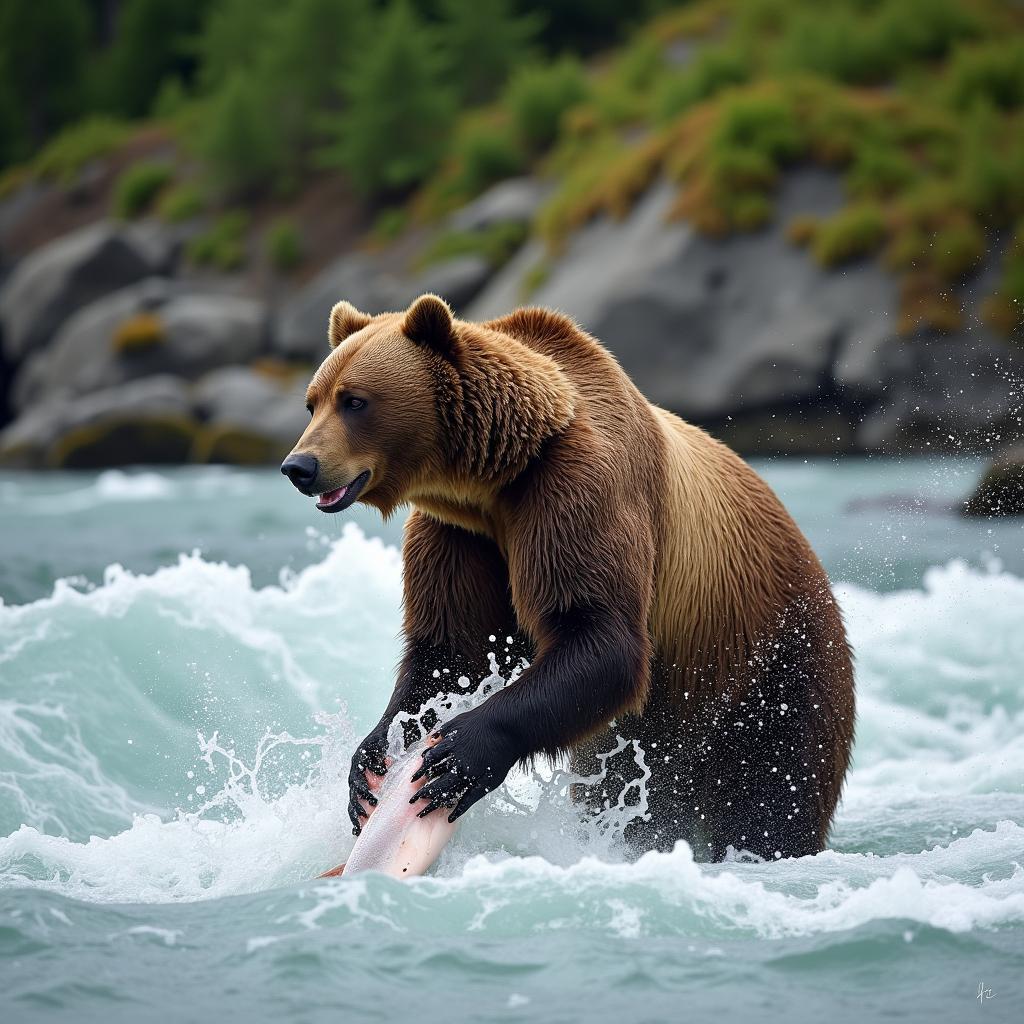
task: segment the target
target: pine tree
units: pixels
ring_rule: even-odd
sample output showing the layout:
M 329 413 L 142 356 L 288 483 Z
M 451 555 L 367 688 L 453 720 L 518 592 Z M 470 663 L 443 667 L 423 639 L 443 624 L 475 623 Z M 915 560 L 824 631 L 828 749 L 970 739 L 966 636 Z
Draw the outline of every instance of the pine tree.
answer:
M 492 99 L 514 68 L 530 61 L 534 43 L 543 23 L 543 17 L 536 14 L 518 15 L 509 0 L 441 0 L 440 10 L 444 34 L 443 46 L 447 61 L 459 88 L 460 97 L 467 103 L 476 104 Z
M 207 114 L 199 147 L 217 186 L 227 195 L 237 197 L 258 192 L 276 183 L 284 155 L 278 132 L 278 124 L 266 115 L 268 98 L 262 84 L 245 70 L 235 70 L 215 97 Z
M 0 5 L 0 87 L 8 117 L 15 123 L 7 130 L 13 133 L 1 148 L 9 151 L 9 155 L 23 155 L 28 147 L 39 145 L 55 128 L 84 107 L 84 78 L 89 32 L 88 12 L 82 0 L 4 0 Z
M 328 124 L 329 142 L 321 154 L 324 164 L 346 169 L 357 189 L 371 196 L 402 190 L 424 179 L 437 165 L 446 145 L 454 110 L 451 94 L 443 82 L 444 62 L 435 32 L 423 24 L 406 0 L 398 0 L 374 20 L 365 44 L 355 52 L 341 74 L 341 89 L 346 108 Z

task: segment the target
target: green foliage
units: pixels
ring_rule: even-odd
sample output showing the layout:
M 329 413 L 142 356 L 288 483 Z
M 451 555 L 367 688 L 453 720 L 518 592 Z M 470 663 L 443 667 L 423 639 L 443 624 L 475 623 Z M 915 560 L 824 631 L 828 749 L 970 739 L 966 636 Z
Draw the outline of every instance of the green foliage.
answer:
M 655 96 L 653 108 L 656 116 L 663 121 L 670 120 L 696 103 L 713 96 L 728 86 L 742 84 L 748 80 L 751 72 L 751 59 L 742 46 L 713 46 L 702 50 L 687 69 L 664 79 Z
M 111 153 L 126 140 L 128 132 L 123 123 L 104 116 L 96 116 L 71 124 L 53 137 L 39 153 L 32 163 L 32 171 L 37 177 L 68 185 L 86 164 Z
M 345 168 L 357 189 L 366 196 L 398 192 L 423 180 L 437 166 L 445 150 L 454 111 L 452 98 L 444 83 L 445 72 L 434 30 L 423 23 L 406 0 L 397 0 L 376 19 L 365 44 L 353 54 L 342 70 L 341 84 L 346 110 L 327 124 L 329 141 L 320 154 L 325 165 Z
M 197 51 L 199 62 L 199 83 L 205 92 L 213 93 L 226 84 L 238 69 L 253 70 L 261 60 L 272 37 L 271 31 L 273 14 L 281 7 L 279 0 L 219 0 L 212 6 L 197 41 Z
M 137 117 L 149 112 L 162 84 L 170 77 L 187 78 L 194 72 L 195 60 L 189 42 L 199 30 L 209 4 L 208 0 L 121 0 L 117 15 L 117 33 L 110 51 L 105 57 L 104 91 L 108 108 L 126 117 Z
M 952 104 L 961 110 L 969 110 L 979 103 L 990 104 L 995 107 L 1008 110 L 1024 106 L 1024 42 L 1018 39 L 1000 41 L 976 48 L 966 49 L 954 55 L 949 75 L 949 93 Z
M 390 242 L 395 240 L 405 231 L 409 224 L 409 214 L 405 207 L 398 206 L 387 208 L 381 211 L 375 220 L 372 233 L 375 239 L 382 242 Z
M 818 262 L 827 268 L 864 257 L 879 249 L 886 237 L 886 225 L 884 215 L 880 207 L 870 203 L 861 203 L 841 211 L 830 218 L 823 220 L 818 226 L 812 242 L 812 251 Z
M 794 110 L 780 97 L 751 93 L 730 98 L 722 106 L 718 122 L 712 137 L 713 148 L 718 152 L 743 149 L 756 152 L 774 162 L 793 158 L 800 152 L 802 145 L 800 126 Z
M 26 156 L 68 118 L 84 109 L 86 60 L 90 29 L 86 6 L 77 0 L 5 0 L 0 6 L 0 124 L 4 129 L 0 155 L 6 160 L 20 159 Z
M 113 198 L 114 211 L 120 217 L 128 219 L 136 217 L 147 211 L 159 194 L 170 182 L 173 176 L 173 168 L 164 162 L 154 161 L 144 161 L 132 165 L 121 174 L 114 187 Z
M 780 51 L 782 67 L 814 72 L 843 82 L 866 84 L 885 82 L 908 61 L 941 58 L 960 39 L 972 37 L 976 30 L 976 22 L 964 5 L 953 0 L 887 0 L 871 9 L 855 3 L 830 5 L 823 10 L 820 4 L 806 5 L 786 24 Z
M 521 173 L 525 166 L 524 153 L 505 124 L 483 121 L 476 121 L 468 123 L 459 134 L 454 144 L 454 158 L 458 168 L 453 178 L 450 191 L 461 198 L 471 198 L 496 181 Z
M 186 247 L 186 254 L 190 262 L 196 265 L 209 267 L 225 272 L 236 270 L 245 263 L 245 235 L 249 225 L 249 215 L 242 210 L 233 210 L 222 214 L 206 232 L 191 239 Z
M 521 302 L 527 302 L 549 279 L 551 275 L 551 266 L 548 261 L 542 259 L 535 264 L 524 274 L 521 285 L 519 298 Z
M 1018 227 L 1006 251 L 997 302 L 993 304 L 991 320 L 1007 334 L 1024 331 L 1024 221 Z
M 911 183 L 917 175 L 918 171 L 912 159 L 900 147 L 869 144 L 858 150 L 846 181 L 850 194 L 861 197 L 882 197 L 896 193 Z
M 509 82 L 504 95 L 504 103 L 512 118 L 516 131 L 526 146 L 535 151 L 543 150 L 552 144 L 558 135 L 562 118 L 569 109 L 583 101 L 589 94 L 587 78 L 579 61 L 571 57 L 565 57 L 546 65 L 534 65 L 520 70 Z
M 527 227 L 518 223 L 499 223 L 485 230 L 470 232 L 448 232 L 437 236 L 420 256 L 419 265 L 425 266 L 467 255 L 482 255 L 494 268 L 506 263 L 526 239 Z
M 197 140 L 199 151 L 206 163 L 216 188 L 231 198 L 253 194 L 275 179 L 282 166 L 283 156 L 275 122 L 266 115 L 269 98 L 263 85 L 241 69 L 232 75 L 214 99 L 206 114 L 201 137 Z
M 439 7 L 443 29 L 442 43 L 447 67 L 454 70 L 460 97 L 464 102 L 479 103 L 492 99 L 515 68 L 529 61 L 544 18 L 535 14 L 519 15 L 510 0 L 440 0 Z
M 265 246 L 268 259 L 275 270 L 286 273 L 296 268 L 303 261 L 303 252 L 299 230 L 292 220 L 279 219 L 268 229 L 265 239 Z
M 167 223 L 171 224 L 180 223 L 191 219 L 201 214 L 204 208 L 204 202 L 201 190 L 195 183 L 188 183 L 166 190 L 160 198 L 156 208 L 158 217 Z

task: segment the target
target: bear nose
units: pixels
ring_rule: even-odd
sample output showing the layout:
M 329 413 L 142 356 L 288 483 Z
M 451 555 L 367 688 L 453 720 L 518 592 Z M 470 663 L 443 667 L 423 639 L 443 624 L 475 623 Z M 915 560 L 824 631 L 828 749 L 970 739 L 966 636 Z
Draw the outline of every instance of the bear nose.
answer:
M 295 487 L 301 491 L 308 491 L 317 477 L 319 466 L 318 461 L 314 456 L 300 453 L 293 453 L 286 457 L 281 466 L 281 472 L 286 475 Z

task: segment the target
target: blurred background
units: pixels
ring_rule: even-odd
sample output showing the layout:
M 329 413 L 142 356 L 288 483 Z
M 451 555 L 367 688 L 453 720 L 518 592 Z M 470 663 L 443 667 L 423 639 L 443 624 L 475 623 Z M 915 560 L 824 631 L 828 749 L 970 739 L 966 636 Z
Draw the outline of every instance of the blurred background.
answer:
M 636 0 L 473 0 L 0 0 L 0 465 L 10 468 L 97 468 L 136 463 L 276 463 L 306 423 L 301 395 L 310 369 L 326 353 L 326 314 L 341 297 L 370 312 L 403 307 L 421 291 L 442 293 L 465 319 L 486 319 L 528 302 L 562 308 L 608 345 L 649 398 L 705 426 L 746 454 L 914 453 L 1001 454 L 973 508 L 1001 512 L 1024 503 L 1021 461 L 1020 359 L 1024 314 L 1024 4 L 1002 0 Z

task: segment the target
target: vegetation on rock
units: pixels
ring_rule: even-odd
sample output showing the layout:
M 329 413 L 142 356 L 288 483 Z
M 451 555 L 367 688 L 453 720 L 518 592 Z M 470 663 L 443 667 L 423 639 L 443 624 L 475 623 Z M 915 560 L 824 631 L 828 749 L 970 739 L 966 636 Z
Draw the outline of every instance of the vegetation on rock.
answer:
M 122 322 L 117 328 L 112 338 L 113 349 L 119 354 L 126 355 L 149 350 L 162 344 L 165 340 L 165 329 L 162 320 L 155 313 L 141 312 Z
M 667 178 L 679 187 L 674 213 L 711 235 L 756 230 L 774 218 L 774 193 L 786 169 L 803 161 L 831 168 L 844 177 L 850 205 L 829 219 L 791 225 L 789 235 L 825 265 L 877 257 L 901 278 L 903 330 L 956 329 L 961 321 L 956 287 L 992 251 L 1007 245 L 997 292 L 984 306 L 990 323 L 1011 334 L 1024 326 L 1024 9 L 990 0 L 694 0 L 690 3 L 557 0 L 542 5 L 521 0 L 288 0 L 123 0 L 112 23 L 102 21 L 109 7 L 80 0 L 7 0 L 0 18 L 0 143 L 0 195 L 33 176 L 68 185 L 94 160 L 131 149 L 142 117 L 155 116 L 176 141 L 189 182 L 173 184 L 151 158 L 121 175 L 114 203 L 124 217 L 155 208 L 166 221 L 188 219 L 209 202 L 228 212 L 188 247 L 191 260 L 229 270 L 243 263 L 249 226 L 230 209 L 239 202 L 279 202 L 324 174 L 343 174 L 368 205 L 389 204 L 377 237 L 388 237 L 417 219 L 440 217 L 502 178 L 527 172 L 548 175 L 557 184 L 533 227 L 554 248 L 595 215 L 623 217 L 654 179 Z M 269 232 L 265 242 L 271 262 L 285 270 L 302 240 Z M 440 250 L 470 243 L 439 240 Z

